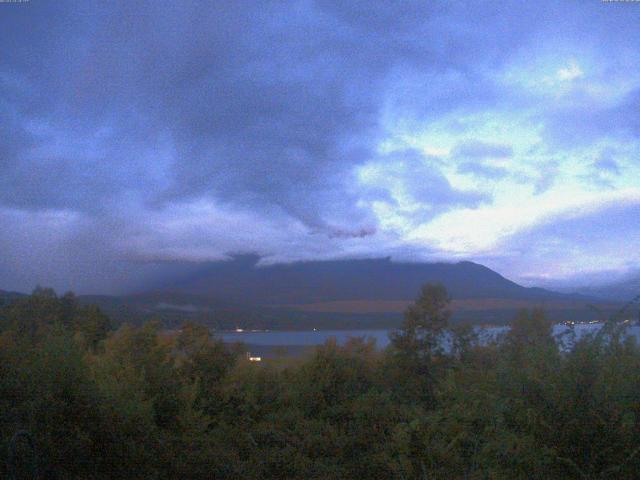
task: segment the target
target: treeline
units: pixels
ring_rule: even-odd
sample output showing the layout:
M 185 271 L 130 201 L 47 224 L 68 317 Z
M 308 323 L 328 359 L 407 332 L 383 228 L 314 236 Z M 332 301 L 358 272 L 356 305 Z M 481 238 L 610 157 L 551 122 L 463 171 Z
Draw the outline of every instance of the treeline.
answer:
M 177 335 L 166 335 L 156 322 L 137 327 L 123 326 L 113 332 L 108 318 L 94 307 L 80 306 L 71 294 L 60 297 L 45 289 L 0 308 L 0 478 L 125 479 L 552 479 L 637 478 L 640 467 L 640 348 L 612 324 L 602 335 L 580 338 L 570 351 L 561 351 L 552 335 L 551 324 L 540 311 L 520 313 L 505 337 L 489 345 L 479 345 L 469 328 L 450 329 L 447 294 L 442 286 L 426 285 L 414 305 L 407 310 L 404 323 L 387 350 L 379 352 L 371 342 L 355 338 L 343 347 L 329 342 L 306 358 L 276 360 L 257 365 L 246 360 L 241 349 L 224 345 L 201 326 L 187 323 Z M 443 349 L 443 335 L 452 341 Z

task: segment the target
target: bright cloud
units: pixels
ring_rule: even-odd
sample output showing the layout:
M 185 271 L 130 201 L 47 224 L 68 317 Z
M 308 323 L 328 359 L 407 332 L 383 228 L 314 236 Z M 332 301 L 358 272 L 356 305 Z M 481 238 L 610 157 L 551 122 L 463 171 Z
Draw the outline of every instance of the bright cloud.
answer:
M 581 77 L 585 74 L 584 73 L 579 66 L 575 61 L 571 61 L 569 65 L 566 67 L 559 69 L 557 73 L 559 79 L 566 81 L 571 81 Z

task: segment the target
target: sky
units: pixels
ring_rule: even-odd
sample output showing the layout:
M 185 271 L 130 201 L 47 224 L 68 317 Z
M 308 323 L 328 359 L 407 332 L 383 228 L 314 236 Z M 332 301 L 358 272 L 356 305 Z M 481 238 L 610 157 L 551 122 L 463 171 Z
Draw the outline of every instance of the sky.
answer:
M 528 286 L 601 282 L 640 271 L 640 19 L 640 3 L 595 1 L 477 2 L 323 0 L 285 1 L 54 1 L 32 0 L 0 6 L 0 289 L 28 291 L 38 284 L 84 292 L 120 293 L 240 253 L 258 253 L 263 264 L 308 260 L 391 256 L 396 261 L 476 261 Z

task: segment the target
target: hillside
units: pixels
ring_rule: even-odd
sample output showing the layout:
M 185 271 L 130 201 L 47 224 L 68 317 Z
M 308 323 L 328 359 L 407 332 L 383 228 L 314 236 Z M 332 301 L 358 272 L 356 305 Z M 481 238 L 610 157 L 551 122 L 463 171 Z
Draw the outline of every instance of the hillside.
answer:
M 470 262 L 448 263 L 394 263 L 388 258 L 379 259 L 303 262 L 262 266 L 256 266 L 259 258 L 255 256 L 240 256 L 231 261 L 212 263 L 190 277 L 166 286 L 165 291 L 178 292 L 223 299 L 230 301 L 264 305 L 303 304 L 331 301 L 378 300 L 402 300 L 413 299 L 423 284 L 429 282 L 439 282 L 445 285 L 453 298 L 462 299 L 500 298 L 539 301 L 581 298 L 537 288 L 526 288 L 507 279 L 485 266 Z
M 639 295 L 640 295 L 640 273 L 620 281 L 608 284 L 586 287 L 579 290 L 578 293 L 608 300 L 619 301 L 628 301 Z
M 320 261 L 258 266 L 258 256 L 238 256 L 231 261 L 210 263 L 188 278 L 173 279 L 162 288 L 123 296 L 81 295 L 78 299 L 84 304 L 98 304 L 118 324 L 123 322 L 138 324 L 156 318 L 169 328 L 176 328 L 188 320 L 204 324 L 215 330 L 244 329 L 330 329 L 385 328 L 398 326 L 402 320 L 402 313 L 417 295 L 421 286 L 429 282 L 440 282 L 446 286 L 452 298 L 453 320 L 461 322 L 503 324 L 509 322 L 518 310 L 524 308 L 543 307 L 556 321 L 597 319 L 596 311 L 588 308 L 587 303 L 596 303 L 602 312 L 612 312 L 617 308 L 615 302 L 596 301 L 592 298 L 576 294 L 564 294 L 539 288 L 525 288 L 482 265 L 470 262 L 450 263 L 396 263 L 387 258 L 367 260 Z M 15 298 L 18 294 L 7 294 L 6 298 Z
M 189 277 L 175 280 L 159 290 L 121 298 L 104 304 L 108 311 L 117 305 L 117 318 L 127 309 L 129 318 L 155 316 L 170 325 L 177 325 L 186 318 L 207 324 L 217 329 L 242 328 L 274 329 L 351 328 L 386 328 L 400 325 L 403 311 L 417 295 L 421 286 L 429 282 L 443 282 L 452 297 L 453 320 L 461 322 L 503 324 L 509 322 L 518 310 L 524 308 L 542 307 L 556 320 L 594 320 L 597 314 L 586 306 L 594 299 L 576 294 L 564 294 L 539 288 L 527 288 L 509 280 L 489 268 L 472 262 L 446 263 L 396 263 L 387 258 L 366 260 L 320 261 L 258 266 L 257 256 L 238 256 L 231 261 L 211 263 Z M 604 313 L 614 311 L 616 307 L 612 303 L 594 301 Z

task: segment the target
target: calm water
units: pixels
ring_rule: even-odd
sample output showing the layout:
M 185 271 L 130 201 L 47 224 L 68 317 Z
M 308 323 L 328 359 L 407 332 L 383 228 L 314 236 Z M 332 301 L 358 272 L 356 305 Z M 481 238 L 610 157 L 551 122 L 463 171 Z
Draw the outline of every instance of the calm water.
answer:
M 279 331 L 257 332 L 229 332 L 218 334 L 226 342 L 242 342 L 248 344 L 264 346 L 311 346 L 323 344 L 330 338 L 335 338 L 339 344 L 344 344 L 350 337 L 363 337 L 375 339 L 377 347 L 384 348 L 389 344 L 389 334 L 394 329 L 380 329 L 378 330 L 329 330 L 307 331 Z M 478 327 L 476 330 L 481 340 L 485 342 L 495 338 L 507 331 L 509 327 Z M 602 324 L 580 324 L 572 327 L 577 339 L 586 334 L 593 334 L 601 328 Z M 569 334 L 571 329 L 563 324 L 554 325 L 554 334 L 566 343 L 569 337 L 561 334 Z M 640 326 L 630 326 L 628 332 L 640 340 Z
M 311 346 L 323 344 L 330 338 L 335 338 L 339 344 L 344 344 L 350 337 L 366 337 L 375 339 L 378 347 L 383 348 L 388 345 L 389 341 L 388 335 L 392 330 L 329 330 L 307 331 L 280 331 L 258 332 L 227 332 L 220 335 L 225 342 L 241 342 L 254 345 L 275 346 L 293 345 L 304 346 Z

